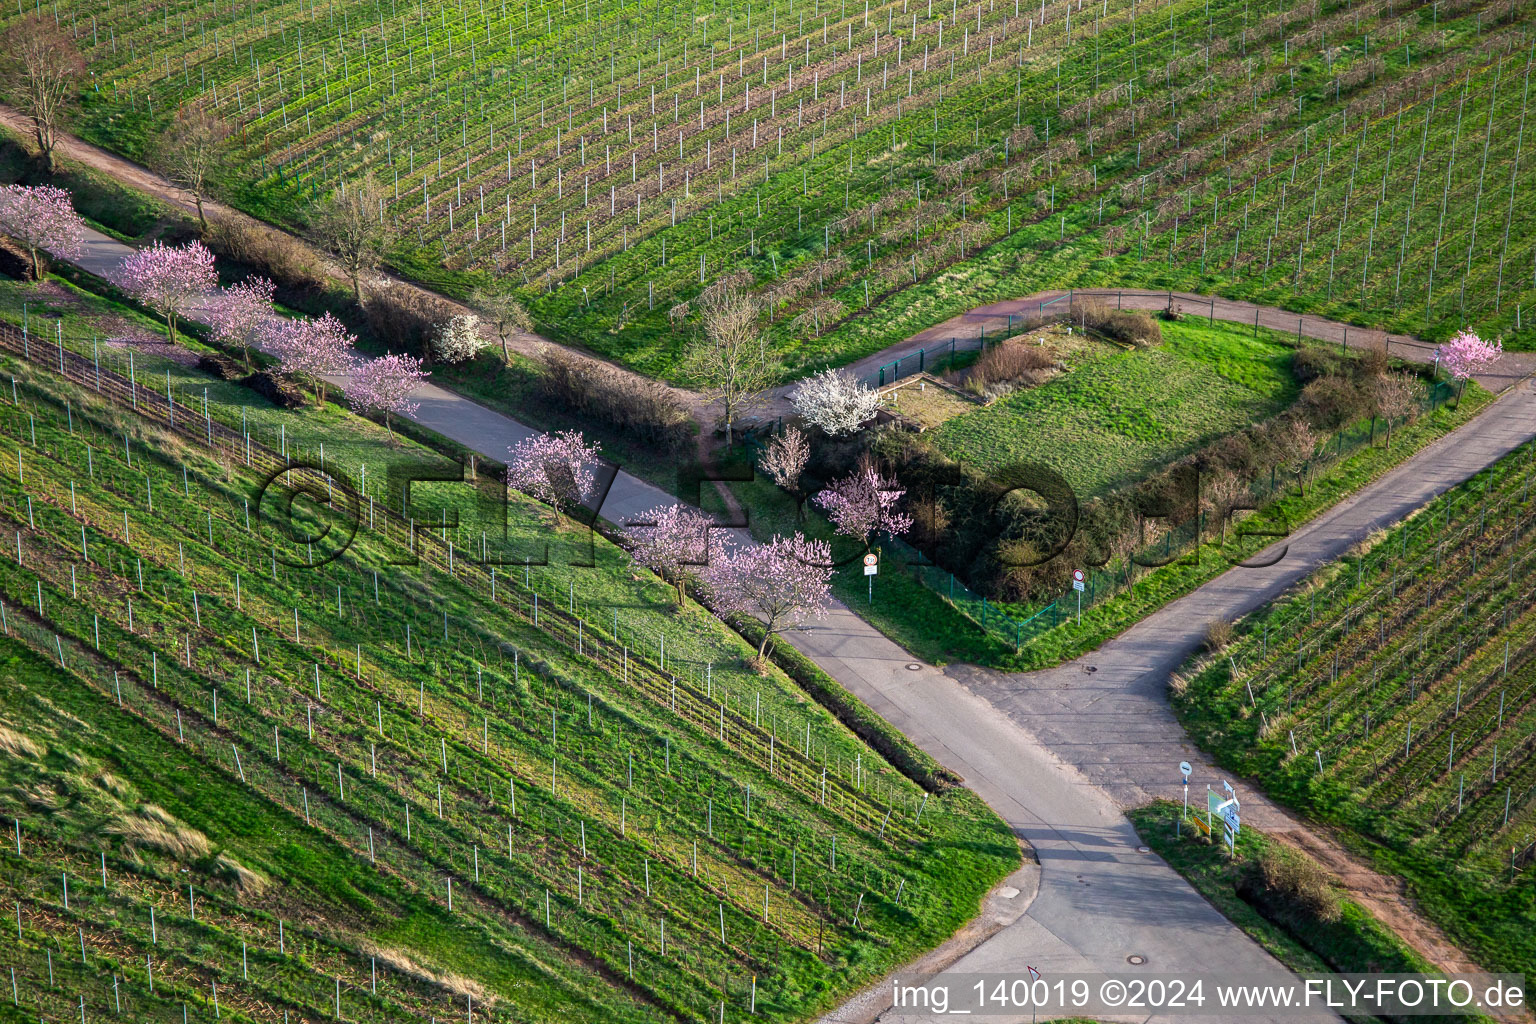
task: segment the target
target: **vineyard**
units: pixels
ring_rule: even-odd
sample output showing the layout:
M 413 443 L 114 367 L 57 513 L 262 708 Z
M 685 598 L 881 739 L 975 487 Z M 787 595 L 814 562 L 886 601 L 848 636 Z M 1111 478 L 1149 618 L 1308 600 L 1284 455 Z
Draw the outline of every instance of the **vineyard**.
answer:
M 498 561 L 459 486 L 416 484 L 402 516 L 397 480 L 336 458 L 381 443 L 381 428 L 335 414 L 322 434 L 309 414 L 267 414 L 310 424 L 305 439 L 207 397 L 164 369 L 31 322 L 26 331 L 0 326 L 6 362 L 3 568 L 2 814 L 14 821 L 0 869 L 18 927 L 15 1000 L 33 1013 L 60 1017 L 125 1007 L 138 1019 L 175 1020 L 185 1011 L 247 1020 L 432 1018 L 648 1020 L 799 1019 L 951 934 L 1018 859 L 1012 837 L 976 799 L 920 765 L 907 778 L 779 674 L 747 669 L 748 646 L 696 606 L 673 609 L 668 587 L 629 568 L 618 549 L 573 527 L 550 531 L 547 510 L 514 499 L 507 531 L 521 554 Z M 548 564 L 527 553 L 548 539 Z M 428 457 L 399 442 L 399 459 Z
M 1536 848 L 1536 572 L 1536 537 L 1531 530 L 1533 450 L 1527 445 L 1311 579 L 1293 597 L 1240 624 L 1240 639 L 1175 684 L 1174 705 L 1196 741 L 1275 796 L 1347 829 L 1361 846 L 1408 879 L 1416 899 L 1486 966 L 1517 969 L 1536 956 L 1528 923 L 1536 909 L 1531 867 Z
M 84 4 L 67 0 L 49 9 L 80 46 L 94 74 L 76 127 L 89 139 L 143 159 L 179 104 L 195 98 L 237 127 L 233 198 L 260 216 L 295 223 L 311 200 L 370 175 L 385 191 L 378 213 L 401 227 L 397 266 L 453 290 L 491 273 L 523 284 L 543 328 L 657 374 L 673 374 L 687 332 L 675 329 L 701 286 L 728 272 L 748 272 L 791 370 L 865 355 L 973 304 L 1057 285 L 1160 283 L 1295 304 L 1314 311 L 1434 334 L 1468 322 L 1518 340 L 1536 281 L 1536 250 L 1521 158 L 1527 95 L 1526 9 L 1514 3 L 1173 3 L 853 3 L 816 0 L 646 9 L 621 3 L 414 3 Z

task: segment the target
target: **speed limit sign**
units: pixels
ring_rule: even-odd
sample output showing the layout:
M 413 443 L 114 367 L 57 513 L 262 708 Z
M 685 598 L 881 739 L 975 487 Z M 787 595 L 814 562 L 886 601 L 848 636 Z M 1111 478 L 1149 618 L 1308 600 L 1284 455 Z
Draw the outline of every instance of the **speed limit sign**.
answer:
M 869 553 L 863 556 L 864 574 L 867 576 L 872 576 L 878 574 L 878 555 L 873 553 Z

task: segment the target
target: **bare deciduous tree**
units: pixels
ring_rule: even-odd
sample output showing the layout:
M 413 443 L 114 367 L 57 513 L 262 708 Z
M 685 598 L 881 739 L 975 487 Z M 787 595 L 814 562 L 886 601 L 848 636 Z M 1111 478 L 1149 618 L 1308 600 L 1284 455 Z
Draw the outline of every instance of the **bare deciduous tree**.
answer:
M 1397 420 L 1410 421 L 1419 412 L 1419 399 L 1423 385 L 1409 373 L 1393 372 L 1380 375 L 1374 380 L 1372 386 L 1371 403 L 1374 414 L 1384 419 L 1387 426 L 1387 448 L 1391 446 L 1393 430 Z
M 207 225 L 202 200 L 208 193 L 211 178 L 219 170 L 227 155 L 226 144 L 232 133 L 231 126 L 211 112 L 197 105 L 189 103 L 179 108 L 171 124 L 162 137 L 153 162 L 156 169 L 175 185 L 188 193 L 195 203 L 200 226 L 206 230 Z
M 311 217 L 311 230 L 315 240 L 339 262 L 351 281 L 357 303 L 363 305 L 360 276 L 380 265 L 395 236 L 392 225 L 386 220 L 383 210 L 384 191 L 372 177 L 368 176 L 340 188 L 315 207 Z
M 708 399 L 721 405 L 728 447 L 732 442 L 736 421 L 744 411 L 755 406 L 780 375 L 780 363 L 767 346 L 758 327 L 758 303 L 749 291 L 750 277 L 743 273 L 722 278 L 704 290 L 695 304 L 701 311 L 704 334 L 689 351 L 685 360 L 685 372 Z
M 34 123 L 34 135 L 49 173 L 56 171 L 55 146 L 64 110 L 71 99 L 72 81 L 85 73 L 85 64 L 72 39 L 50 19 L 30 14 L 14 23 L 3 38 L 3 60 L 0 64 L 0 77 L 6 90 Z
M 533 320 L 523 305 L 510 291 L 496 290 L 478 287 L 469 295 L 469 304 L 496 332 L 501 344 L 504 361 L 509 361 L 508 339 L 513 332 L 531 333 L 535 330 Z
M 1201 504 L 1220 520 L 1221 543 L 1225 544 L 1228 518 L 1249 495 L 1249 486 L 1234 473 L 1220 473 L 1201 477 Z

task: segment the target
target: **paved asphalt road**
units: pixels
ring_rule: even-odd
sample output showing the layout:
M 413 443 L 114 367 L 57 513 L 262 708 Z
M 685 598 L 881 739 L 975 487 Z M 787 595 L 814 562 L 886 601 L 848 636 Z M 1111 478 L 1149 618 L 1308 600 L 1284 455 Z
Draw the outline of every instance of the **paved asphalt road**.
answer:
M 1120 808 L 1178 793 L 1178 760 L 1196 762 L 1196 793 L 1219 778 L 1186 739 L 1163 699 L 1167 673 L 1197 646 L 1210 619 L 1231 619 L 1275 596 L 1310 570 L 1536 435 L 1536 392 L 1516 379 L 1525 368 L 1524 361 L 1487 382 L 1507 391 L 1485 414 L 1290 537 L 1285 558 L 1268 570 L 1234 569 L 1073 664 L 1042 672 L 1010 675 L 962 665 L 944 671 L 920 663 L 842 605 L 792 642 L 934 756 L 959 773 L 1038 854 L 1037 892 L 1025 912 L 954 965 L 953 971 L 1022 971 L 1026 962 L 1044 971 L 1277 972 L 1284 970 L 1155 856 L 1142 851 Z M 429 383 L 418 391 L 416 421 L 493 459 L 533 431 L 510 418 Z M 619 473 L 603 508 L 603 517 L 618 523 L 673 498 L 629 474 Z M 121 243 L 93 233 L 79 265 L 105 277 L 128 251 Z M 1285 828 L 1286 817 L 1255 794 L 1244 794 L 1245 821 Z M 869 1019 L 882 1008 L 878 991 L 853 1002 L 829 1020 Z M 1253 307 L 1233 304 L 1234 319 L 1251 319 Z M 1144 956 L 1145 965 L 1131 968 L 1127 956 Z M 1178 1020 L 1143 1014 L 1126 1019 Z

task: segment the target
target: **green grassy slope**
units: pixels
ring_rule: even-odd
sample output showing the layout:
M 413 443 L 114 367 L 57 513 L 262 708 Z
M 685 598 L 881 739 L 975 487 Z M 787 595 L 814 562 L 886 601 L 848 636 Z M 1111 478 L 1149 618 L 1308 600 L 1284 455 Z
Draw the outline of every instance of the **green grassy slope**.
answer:
M 30 802 L 25 785 L 0 796 L 27 836 L 57 836 L 46 857 L 24 847 L 25 870 L 40 878 L 107 854 L 112 878 L 181 870 L 92 824 L 137 816 L 151 802 L 208 837 L 209 853 L 177 861 L 232 919 L 266 913 L 260 928 L 238 924 L 216 949 L 179 939 L 145 951 L 133 931 L 121 961 L 197 956 L 224 998 L 326 1012 L 325 987 L 341 978 L 344 1005 L 375 1007 L 356 950 L 363 941 L 398 950 L 423 969 L 482 985 L 491 1016 L 519 1020 L 576 1004 L 580 1019 L 703 1019 L 728 1010 L 798 1020 L 944 937 L 975 912 L 981 894 L 1018 861 L 1003 825 L 964 790 L 931 796 L 880 759 L 782 675 L 749 672 L 746 645 L 695 605 L 675 611 L 666 590 L 598 537 L 594 569 L 572 567 L 587 538 L 572 527 L 552 535 L 535 508 L 513 502 L 508 547 L 520 553 L 551 539 L 549 567 L 503 566 L 496 578 L 470 561 L 482 526 L 455 487 L 419 487 L 411 499 L 418 526 L 387 517 L 380 464 L 374 462 L 354 544 L 338 561 L 310 567 L 308 545 L 267 529 L 277 491 L 258 502 L 258 473 L 282 469 L 264 441 L 314 463 L 324 437 L 329 473 L 360 477 L 346 461 L 391 448 L 379 428 L 337 412 L 246 415 L 257 434 L 247 469 L 237 408 L 221 406 L 213 383 L 206 422 L 195 383 L 176 376 L 178 429 L 164 422 L 163 383 L 112 396 L 61 384 L 52 373 L 8 357 L 21 405 L 6 404 L 3 429 L 21 456 L 6 460 L 0 511 L 24 552 L 0 570 L 11 639 L 36 653 L 8 652 L 24 685 L 50 657 L 94 711 L 77 741 L 23 696 L 6 711 L 9 727 L 52 753 L 22 759 L 61 800 Z M 290 992 L 269 972 L 237 977 L 237 938 L 272 963 L 271 918 L 292 916 L 334 947 Z M 34 884 L 31 951 L 61 935 L 53 891 Z M 121 752 L 147 731 L 176 753 L 150 762 Z M 310 499 L 299 499 L 301 531 L 343 526 Z M 508 963 L 488 966 L 461 930 L 493 935 Z M 128 787 L 110 799 L 88 789 L 99 762 Z M 145 909 L 109 883 L 108 902 L 130 918 Z M 426 528 L 448 507 L 466 514 L 457 531 Z M 243 888 L 220 852 L 268 880 Z M 376 902 L 357 874 L 393 887 Z M 317 889 L 339 906 L 311 909 L 306 894 Z M 400 445 L 393 455 L 425 463 L 428 454 Z M 427 1001 L 454 986 L 424 982 Z M 303 470 L 318 497 L 325 479 Z M 397 565 L 415 547 L 420 564 Z

